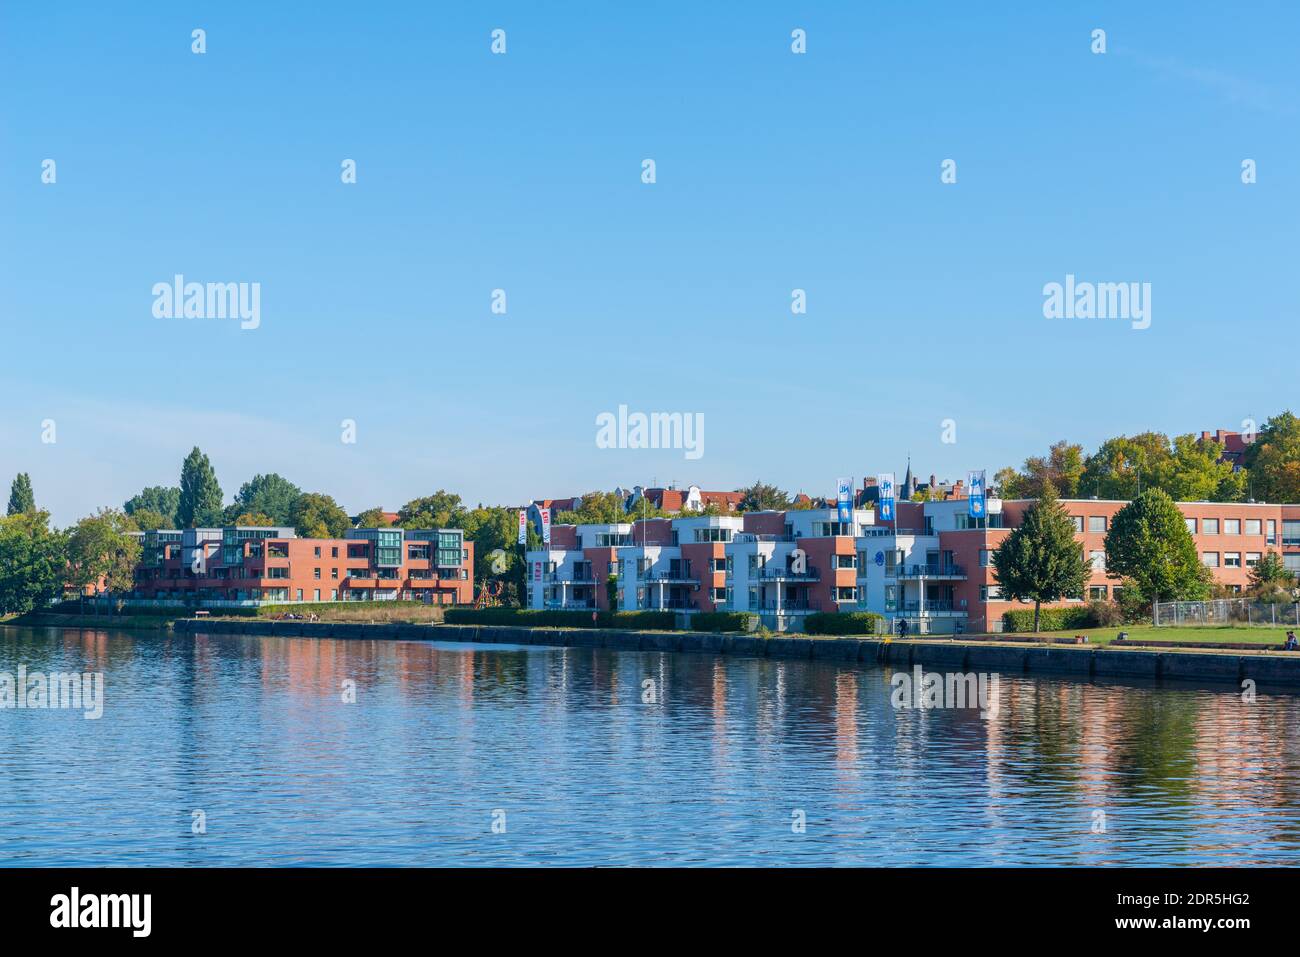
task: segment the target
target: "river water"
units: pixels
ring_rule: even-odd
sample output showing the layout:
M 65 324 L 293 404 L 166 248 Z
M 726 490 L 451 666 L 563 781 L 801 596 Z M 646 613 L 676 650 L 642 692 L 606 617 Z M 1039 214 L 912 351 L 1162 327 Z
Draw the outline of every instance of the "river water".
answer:
M 0 709 L 0 865 L 1125 865 L 1284 864 L 1300 862 L 1300 697 L 1260 694 L 1248 701 L 1237 688 L 1099 683 L 1025 676 L 999 678 L 995 708 L 896 709 L 892 670 L 821 662 L 470 644 L 186 635 L 0 627 L 0 673 L 99 672 L 105 676 L 101 718 L 73 709 Z

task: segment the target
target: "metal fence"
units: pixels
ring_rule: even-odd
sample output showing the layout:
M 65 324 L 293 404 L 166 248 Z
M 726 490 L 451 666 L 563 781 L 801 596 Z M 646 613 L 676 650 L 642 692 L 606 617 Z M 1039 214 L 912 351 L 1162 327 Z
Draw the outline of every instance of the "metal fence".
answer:
M 1300 628 L 1300 603 L 1270 603 L 1249 599 L 1224 599 L 1205 601 L 1160 602 L 1153 605 L 1153 622 L 1155 626 L 1168 626 L 1172 627 L 1241 625 L 1270 627 L 1285 626 Z

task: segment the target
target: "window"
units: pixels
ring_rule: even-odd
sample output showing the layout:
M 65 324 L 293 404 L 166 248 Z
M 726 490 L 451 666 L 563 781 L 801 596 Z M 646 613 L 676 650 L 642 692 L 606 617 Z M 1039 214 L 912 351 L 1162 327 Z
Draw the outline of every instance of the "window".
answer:
M 1290 520 L 1283 520 L 1282 525 L 1282 545 L 1300 545 L 1300 521 Z
M 348 568 L 347 575 L 350 578 L 365 578 L 370 577 L 368 568 Z
M 856 601 L 856 588 L 852 586 L 842 586 L 836 588 L 836 597 L 838 602 L 849 602 Z
M 1198 526 L 1198 522 L 1196 518 L 1185 518 L 1185 522 L 1188 532 L 1193 535 L 1197 534 Z
M 265 577 L 269 579 L 289 579 L 289 569 L 286 567 L 271 567 L 266 569 L 266 573 Z
M 1239 552 L 1225 552 L 1223 555 L 1223 561 L 1224 567 L 1232 567 L 1234 568 L 1241 567 L 1241 556 Z
M 853 527 L 851 522 L 813 522 L 813 537 L 822 537 L 845 536 L 853 534 Z
M 1093 550 L 1089 552 L 1089 558 L 1091 562 L 1094 573 L 1100 574 L 1104 574 L 1106 567 L 1104 550 Z
M 981 601 L 1001 600 L 1002 596 L 1001 590 L 999 585 L 981 585 L 979 593 Z
M 322 551 L 321 547 L 317 546 L 314 549 L 314 557 L 318 558 L 322 557 Z
M 993 553 L 988 549 L 979 549 L 979 565 L 982 567 L 990 567 L 992 563 L 991 554 Z
M 1219 552 L 1205 552 L 1202 556 L 1202 564 L 1207 567 L 1211 568 L 1215 568 L 1219 567 Z
M 1206 518 L 1202 520 L 1202 526 L 1203 534 L 1208 535 L 1219 535 L 1219 519 Z
M 331 558 L 339 558 L 339 551 L 337 546 L 331 548 Z
M 1283 554 L 1283 563 L 1285 568 L 1294 572 L 1300 572 L 1300 554 Z
M 1245 522 L 1245 534 L 1250 535 L 1257 536 L 1261 534 L 1261 521 L 1258 519 L 1247 519 Z
M 417 545 L 408 545 L 408 560 L 428 560 L 430 553 L 430 547 L 426 544 L 421 544 Z
M 1094 585 L 1088 587 L 1088 596 L 1090 600 L 1105 600 L 1107 597 L 1108 586 L 1104 585 Z
M 1223 533 L 1226 535 L 1239 535 L 1241 532 L 1241 523 L 1239 519 L 1225 519 L 1223 523 Z
M 1247 552 L 1245 558 L 1245 563 L 1246 567 L 1252 567 L 1260 561 L 1261 557 L 1261 553 L 1257 552 Z
M 727 600 L 727 589 L 724 587 L 715 587 L 711 589 L 712 601 L 716 604 L 724 604 Z
M 725 572 L 727 569 L 727 559 L 725 558 L 716 557 L 711 560 L 711 568 L 713 572 Z
M 1267 531 L 1266 544 L 1276 544 L 1276 521 L 1272 519 L 1267 521 Z
M 321 602 L 321 592 L 318 588 L 313 591 L 313 602 Z
M 339 579 L 339 570 L 336 566 L 331 569 L 331 578 L 335 580 Z
M 300 602 L 303 600 L 303 589 L 296 589 L 296 600 Z
M 1107 525 L 1107 520 L 1105 516 L 1089 516 L 1088 521 L 1088 529 L 1089 533 L 1105 533 Z
M 842 555 L 834 554 L 831 556 L 832 564 L 832 568 L 852 569 L 857 567 L 855 555 Z
M 339 594 L 337 590 L 331 590 L 331 596 L 330 601 L 338 601 L 338 594 Z
M 1083 533 L 1083 516 L 1071 516 L 1071 520 L 1074 527 L 1074 531 L 1077 533 Z
M 694 530 L 694 540 L 697 542 L 722 542 L 724 543 L 732 541 L 732 529 L 728 528 L 711 528 L 698 528 Z

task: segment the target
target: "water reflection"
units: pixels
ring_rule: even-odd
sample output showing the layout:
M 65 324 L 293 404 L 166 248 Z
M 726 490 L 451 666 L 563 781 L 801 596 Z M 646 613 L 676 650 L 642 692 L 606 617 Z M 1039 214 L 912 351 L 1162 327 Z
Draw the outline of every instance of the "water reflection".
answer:
M 986 719 L 977 710 L 894 710 L 889 669 L 745 658 L 425 643 L 164 635 L 0 628 L 0 670 L 103 671 L 107 681 L 104 718 L 86 722 L 78 712 L 0 710 L 1 863 L 10 864 L 927 864 L 1294 864 L 1299 858 L 1297 698 L 1263 693 L 1251 704 L 1232 689 L 1144 686 L 1004 676 L 995 714 Z M 507 833 L 492 834 L 491 813 L 506 810 Z M 207 834 L 190 833 L 195 808 L 207 816 Z M 807 814 L 803 834 L 790 828 L 796 808 Z

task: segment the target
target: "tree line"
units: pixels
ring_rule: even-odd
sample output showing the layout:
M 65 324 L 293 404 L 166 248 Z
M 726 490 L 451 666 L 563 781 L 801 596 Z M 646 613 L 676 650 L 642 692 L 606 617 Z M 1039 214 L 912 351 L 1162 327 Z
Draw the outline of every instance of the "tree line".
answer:
M 1242 502 L 1251 499 L 1270 502 L 1300 502 L 1300 419 L 1288 410 L 1271 417 L 1245 446 L 1238 469 L 1233 462 L 1220 460 L 1225 449 L 1221 443 L 1192 434 L 1171 437 L 1155 431 L 1107 439 L 1089 456 L 1080 445 L 1063 440 L 1052 445 L 1046 455 L 1029 457 L 1020 469 L 1007 467 L 998 471 L 993 480 L 1003 498 L 1037 498 L 1049 483 L 1062 498 L 1092 498 L 1132 501 L 1144 490 L 1161 489 L 1176 501 Z

